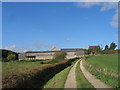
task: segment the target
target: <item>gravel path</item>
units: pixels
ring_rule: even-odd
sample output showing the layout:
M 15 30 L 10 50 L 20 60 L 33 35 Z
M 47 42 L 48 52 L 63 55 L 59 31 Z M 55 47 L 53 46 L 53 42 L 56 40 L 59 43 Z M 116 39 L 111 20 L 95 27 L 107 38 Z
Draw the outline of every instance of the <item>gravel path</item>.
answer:
M 83 66 L 82 59 L 80 63 L 80 68 L 86 79 L 96 88 L 109 88 L 110 90 L 110 87 L 109 87 L 98 79 L 86 70 Z
M 71 69 L 69 73 L 66 81 L 65 84 L 64 88 L 76 88 L 76 84 L 75 73 L 75 69 L 77 65 L 80 60 L 79 59 Z

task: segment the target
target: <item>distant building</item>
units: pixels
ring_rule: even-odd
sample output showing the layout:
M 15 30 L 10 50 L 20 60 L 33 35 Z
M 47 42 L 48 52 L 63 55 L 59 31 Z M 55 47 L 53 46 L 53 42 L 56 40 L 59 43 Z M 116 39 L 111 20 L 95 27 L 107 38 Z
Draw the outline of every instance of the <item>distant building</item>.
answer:
M 52 59 L 55 54 L 55 53 L 59 52 L 63 52 L 62 51 L 67 53 L 66 59 L 67 58 L 68 59 L 78 57 L 80 57 L 84 55 L 84 49 L 76 48 L 78 49 L 73 48 L 75 49 L 59 49 L 57 48 L 56 50 L 55 46 L 51 51 L 29 51 L 24 53 L 24 55 L 23 54 L 21 55 L 20 53 L 20 56 L 24 56 L 24 57 L 18 59 L 20 60 L 26 57 L 25 61 L 26 60 L 30 60 L 37 59 Z
M 100 48 L 99 44 L 98 46 L 89 46 L 89 50 L 90 48 L 92 50 L 90 54 L 93 55 L 97 53 L 97 51 L 95 50 L 100 49 Z
M 26 58 L 26 57 L 25 53 L 20 53 L 18 56 L 19 60 L 25 60 Z
M 89 49 L 100 49 L 100 46 L 89 46 Z
M 57 47 L 53 45 L 51 51 L 59 51 L 61 49 L 57 48 L 55 48 Z

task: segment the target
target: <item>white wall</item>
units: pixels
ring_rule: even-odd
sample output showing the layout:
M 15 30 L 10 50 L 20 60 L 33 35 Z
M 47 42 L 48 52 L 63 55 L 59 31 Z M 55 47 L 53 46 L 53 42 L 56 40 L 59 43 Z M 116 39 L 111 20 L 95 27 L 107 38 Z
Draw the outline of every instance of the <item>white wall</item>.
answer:
M 55 53 L 56 52 L 49 52 L 47 53 L 28 53 L 25 55 L 30 56 L 36 56 L 36 59 L 52 59 Z M 75 52 L 74 51 L 70 52 L 67 52 L 67 56 L 66 57 L 67 59 L 74 58 L 80 56 L 82 56 L 84 53 L 84 51 L 79 51 Z M 76 54 L 77 52 L 77 56 Z

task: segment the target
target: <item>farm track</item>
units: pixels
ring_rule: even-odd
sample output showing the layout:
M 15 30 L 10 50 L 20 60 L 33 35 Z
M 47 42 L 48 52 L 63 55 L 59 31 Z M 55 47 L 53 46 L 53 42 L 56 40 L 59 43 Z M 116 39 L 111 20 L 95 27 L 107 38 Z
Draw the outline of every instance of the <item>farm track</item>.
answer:
M 75 70 L 77 65 L 80 60 L 79 59 L 71 69 L 69 72 L 67 79 L 65 83 L 64 89 L 65 88 L 76 88 L 76 83 Z
M 109 88 L 112 88 L 108 86 L 104 83 L 98 79 L 86 70 L 83 65 L 82 60 L 81 60 L 80 64 L 80 68 L 86 79 L 96 88 L 108 88 L 110 90 L 114 90 Z

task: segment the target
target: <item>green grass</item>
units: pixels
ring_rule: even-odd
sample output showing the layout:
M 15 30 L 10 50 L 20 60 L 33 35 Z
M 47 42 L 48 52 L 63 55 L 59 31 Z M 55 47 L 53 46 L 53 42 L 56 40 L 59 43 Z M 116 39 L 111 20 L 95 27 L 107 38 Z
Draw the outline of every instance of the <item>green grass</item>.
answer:
M 95 75 L 98 79 L 100 79 L 109 86 L 114 87 L 112 88 L 117 88 L 118 86 L 118 77 L 117 77 L 110 75 L 110 73 L 115 74 L 119 73 L 118 72 L 118 54 L 112 54 L 110 55 L 105 55 L 95 56 L 89 57 L 86 61 L 90 63 L 92 65 L 92 69 L 90 66 L 86 65 L 83 66 L 85 66 L 87 70 L 91 72 L 91 74 Z M 100 69 L 104 70 L 105 69 L 107 70 L 103 72 L 101 72 L 98 70 L 95 69 L 97 68 L 100 67 Z M 106 71 L 106 75 L 105 73 Z
M 84 76 L 80 68 L 80 63 L 78 63 L 76 69 L 76 82 L 77 86 L 76 84 L 77 88 L 94 88 L 88 81 Z
M 107 69 L 107 71 L 111 72 L 118 73 L 118 54 L 109 54 L 111 55 L 107 55 L 93 56 L 88 58 L 87 61 L 88 62 L 93 65 L 96 66 L 101 67 L 99 68 Z
M 2 62 L 2 75 L 4 76 L 12 74 L 15 74 L 20 72 L 24 72 L 30 70 L 34 68 L 40 67 L 41 65 L 41 67 L 46 65 L 48 64 L 41 64 L 41 62 L 46 63 L 52 60 L 43 60 L 45 61 L 41 60 L 32 60 L 30 61 L 22 61 L 8 62 Z
M 92 74 L 96 76 L 96 77 L 105 83 L 109 86 L 111 86 L 113 88 L 117 88 L 118 86 L 118 78 L 108 75 L 106 75 L 100 72 L 92 70 L 90 67 L 86 66 L 85 66 L 88 71 Z
M 72 62 L 72 65 L 66 68 L 57 74 L 44 85 L 44 88 L 64 88 L 64 85 L 67 78 L 69 72 L 71 68 L 75 63 L 77 60 L 76 60 Z

